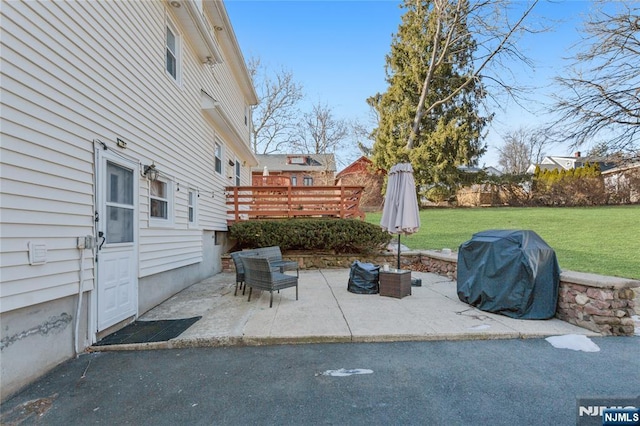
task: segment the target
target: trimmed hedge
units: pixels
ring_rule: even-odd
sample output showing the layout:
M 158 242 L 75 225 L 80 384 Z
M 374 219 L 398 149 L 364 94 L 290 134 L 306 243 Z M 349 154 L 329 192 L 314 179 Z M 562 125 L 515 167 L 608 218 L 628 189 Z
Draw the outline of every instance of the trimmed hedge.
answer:
M 534 174 L 533 185 L 536 200 L 542 205 L 557 206 L 579 206 L 602 205 L 606 204 L 609 197 L 605 189 L 604 181 L 598 165 L 586 163 L 583 167 L 566 170 L 562 169 L 542 170 L 537 166 Z
M 331 250 L 337 253 L 365 253 L 378 250 L 388 244 L 392 236 L 379 227 L 363 221 L 352 219 L 310 219 L 256 220 L 236 223 L 229 227 L 230 237 L 237 241 L 236 249 L 277 246 L 284 250 Z

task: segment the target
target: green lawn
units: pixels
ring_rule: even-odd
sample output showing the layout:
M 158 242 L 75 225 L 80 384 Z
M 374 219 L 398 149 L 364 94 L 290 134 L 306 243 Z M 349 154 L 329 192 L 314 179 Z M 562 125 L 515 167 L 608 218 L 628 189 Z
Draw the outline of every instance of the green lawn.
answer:
M 455 251 L 460 244 L 470 239 L 475 232 L 492 229 L 514 229 L 533 230 L 545 240 L 556 252 L 560 266 L 564 270 L 569 270 L 640 279 L 640 206 L 607 206 L 605 207 L 571 208 L 520 208 L 426 209 L 421 211 L 421 227 L 419 232 L 413 235 L 402 236 L 401 242 L 412 249 L 435 249 L 450 248 Z M 381 213 L 367 213 L 365 221 L 379 225 Z

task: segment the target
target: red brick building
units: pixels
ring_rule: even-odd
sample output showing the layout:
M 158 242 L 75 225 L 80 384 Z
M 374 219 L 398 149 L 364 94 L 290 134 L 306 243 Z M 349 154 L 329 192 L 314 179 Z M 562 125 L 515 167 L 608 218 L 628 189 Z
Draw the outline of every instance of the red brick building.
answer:
M 385 177 L 387 173 L 384 169 L 375 168 L 372 161 L 366 157 L 362 156 L 337 174 L 335 180 L 335 185 L 356 185 L 365 187 L 360 203 L 361 210 L 366 211 L 377 211 L 382 210 L 384 199 L 382 195 L 382 190 Z

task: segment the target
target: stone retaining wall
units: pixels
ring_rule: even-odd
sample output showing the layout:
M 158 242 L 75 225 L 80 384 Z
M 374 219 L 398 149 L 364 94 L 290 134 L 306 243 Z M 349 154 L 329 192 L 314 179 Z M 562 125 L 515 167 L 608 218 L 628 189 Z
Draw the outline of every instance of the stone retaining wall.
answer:
M 634 323 L 632 317 L 635 313 L 634 293 L 633 288 L 640 287 L 640 282 L 635 280 L 569 271 L 564 271 L 561 275 L 558 306 L 556 313 L 556 317 L 573 324 L 607 335 L 634 335 Z
M 282 255 L 284 259 L 298 262 L 300 269 L 329 268 L 349 268 L 355 260 L 382 265 L 386 263 L 393 267 L 397 266 L 397 254 L 387 253 L 376 255 L 341 255 L 321 253 L 308 254 L 308 253 L 287 252 Z M 409 251 L 402 253 L 400 261 L 401 269 L 408 269 L 425 272 L 431 272 L 446 276 L 454 280 L 456 279 L 457 253 L 444 254 L 438 251 Z M 231 272 L 235 270 L 231 258 L 227 255 L 222 257 L 222 269 L 226 272 Z
M 636 280 L 570 271 L 561 272 L 556 317 L 572 324 L 606 335 L 634 335 L 634 323 L 632 317 L 635 313 L 634 288 L 640 288 L 640 281 Z M 397 261 L 397 254 L 389 253 L 368 256 L 324 254 L 320 253 L 290 252 L 284 254 L 284 259 L 297 261 L 301 269 L 330 268 L 348 268 L 356 260 L 378 264 L 388 264 L 395 268 Z M 424 272 L 432 272 L 455 280 L 457 271 L 457 254 L 432 250 L 403 252 L 400 260 L 401 268 Z M 222 256 L 223 271 L 234 271 L 233 263 L 229 256 Z

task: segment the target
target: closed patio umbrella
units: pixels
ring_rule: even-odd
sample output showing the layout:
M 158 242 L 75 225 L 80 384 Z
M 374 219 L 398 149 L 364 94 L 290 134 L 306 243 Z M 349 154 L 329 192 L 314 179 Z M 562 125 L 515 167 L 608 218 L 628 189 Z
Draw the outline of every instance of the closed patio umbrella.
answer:
M 397 268 L 400 269 L 400 238 L 401 234 L 411 234 L 417 232 L 420 226 L 419 210 L 417 198 L 415 181 L 413 175 L 413 169 L 410 163 L 398 163 L 391 168 L 388 175 L 387 187 L 383 211 L 380 224 L 381 228 L 392 234 L 398 234 L 398 247 Z

